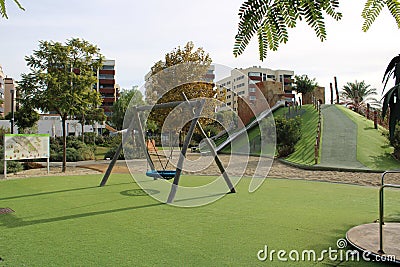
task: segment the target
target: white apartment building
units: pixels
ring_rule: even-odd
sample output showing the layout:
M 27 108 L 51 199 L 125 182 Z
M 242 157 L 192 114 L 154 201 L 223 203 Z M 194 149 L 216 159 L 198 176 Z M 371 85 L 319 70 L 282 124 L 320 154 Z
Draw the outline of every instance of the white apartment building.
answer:
M 246 98 L 251 102 L 257 100 L 256 87 L 256 83 L 264 81 L 277 81 L 282 83 L 282 93 L 292 93 L 292 87 L 294 71 L 288 70 L 274 70 L 255 66 L 244 69 L 233 69 L 230 76 L 216 82 L 219 97 L 226 103 L 218 109 L 223 110 L 231 108 L 236 112 L 238 107 L 237 100 L 238 96 Z

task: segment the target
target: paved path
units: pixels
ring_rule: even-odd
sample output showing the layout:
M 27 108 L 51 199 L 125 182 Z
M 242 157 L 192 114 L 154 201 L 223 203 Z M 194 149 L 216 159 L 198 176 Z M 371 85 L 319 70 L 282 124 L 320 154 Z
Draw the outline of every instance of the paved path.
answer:
M 343 168 L 360 169 L 368 169 L 364 165 L 357 160 L 357 125 L 340 110 L 334 105 L 323 105 L 321 110 L 323 118 L 323 130 L 320 166 Z

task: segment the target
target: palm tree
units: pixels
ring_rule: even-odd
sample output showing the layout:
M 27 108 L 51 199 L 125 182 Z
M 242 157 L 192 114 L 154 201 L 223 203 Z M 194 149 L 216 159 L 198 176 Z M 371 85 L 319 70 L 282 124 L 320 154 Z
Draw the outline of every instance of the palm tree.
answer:
M 347 103 L 352 105 L 357 111 L 360 106 L 364 106 L 369 103 L 372 107 L 376 108 L 380 107 L 380 102 L 373 96 L 378 96 L 376 88 L 370 88 L 370 85 L 365 83 L 365 81 L 358 82 L 357 79 L 354 83 L 350 82 L 343 86 L 341 94 L 341 100 Z
M 394 135 L 395 129 L 397 123 L 400 119 L 400 102 L 399 98 L 400 94 L 400 54 L 393 58 L 389 64 L 386 70 L 383 79 L 384 87 L 384 91 L 388 82 L 392 74 L 395 79 L 395 86 L 389 89 L 383 97 L 384 101 L 382 109 L 382 117 L 384 118 L 389 107 L 390 108 L 389 127 L 390 139 L 392 139 Z
M 268 50 L 277 50 L 280 44 L 288 42 L 289 28 L 295 28 L 298 21 L 305 21 L 315 32 L 318 38 L 322 41 L 326 40 L 327 34 L 325 23 L 325 16 L 329 16 L 338 21 L 342 18 L 342 14 L 338 11 L 339 5 L 339 0 L 322 0 L 318 1 L 300 0 L 282 1 L 284 0 L 246 0 L 239 9 L 239 18 L 238 31 L 235 37 L 235 42 L 233 52 L 235 56 L 241 55 L 254 35 L 258 36 L 260 61 L 266 58 Z M 381 12 L 385 5 L 395 19 L 397 25 L 400 29 L 400 4 L 398 0 L 392 0 L 378 1 L 366 0 L 361 16 L 364 20 L 362 30 L 366 32 Z

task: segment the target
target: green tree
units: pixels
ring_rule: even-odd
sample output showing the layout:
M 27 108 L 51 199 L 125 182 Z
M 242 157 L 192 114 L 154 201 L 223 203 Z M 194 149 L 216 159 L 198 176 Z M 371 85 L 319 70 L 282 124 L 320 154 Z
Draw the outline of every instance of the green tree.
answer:
M 295 79 L 295 83 L 293 89 L 299 93 L 305 94 L 308 93 L 312 92 L 318 85 L 318 84 L 315 80 L 315 78 L 311 79 L 306 75 L 297 76 L 296 74 Z
M 65 123 L 68 118 L 86 111 L 90 107 L 101 105 L 100 93 L 93 89 L 93 85 L 98 81 L 93 72 L 102 66 L 103 57 L 97 47 L 84 40 L 73 38 L 63 44 L 59 42 L 47 41 L 40 41 L 38 50 L 34 50 L 32 55 L 24 57 L 30 70 L 29 74 L 22 74 L 19 85 L 20 91 L 24 96 L 21 103 L 46 112 L 55 112 L 61 116 L 62 121 L 63 143 L 63 160 L 62 171 L 66 172 L 66 127 Z
M 6 6 L 5 4 L 6 0 L 0 0 L 0 15 L 4 18 L 8 19 L 8 16 L 6 10 Z M 25 10 L 19 2 L 18 0 L 13 0 L 16 5 L 22 10 Z
M 357 111 L 360 106 L 364 106 L 369 103 L 371 106 L 376 108 L 380 107 L 380 103 L 373 97 L 377 95 L 377 90 L 374 88 L 370 88 L 370 85 L 365 83 L 365 81 L 358 82 L 357 80 L 354 82 L 347 82 L 347 84 L 343 86 L 341 93 L 341 97 L 342 101 L 350 102 L 354 106 Z
M 20 133 L 22 133 L 26 131 L 26 129 L 32 128 L 37 122 L 40 118 L 39 114 L 35 110 L 28 106 L 23 106 L 14 112 L 14 119 L 15 123 L 18 127 L 19 134 Z M 5 119 L 10 120 L 11 120 L 12 114 L 10 111 L 5 117 Z
M 325 40 L 327 35 L 324 16 L 327 15 L 338 21 L 342 18 L 342 14 L 336 10 L 339 8 L 339 0 L 320 0 L 316 1 L 302 0 L 246 0 L 239 9 L 239 17 L 238 32 L 235 38 L 235 42 L 233 52 L 235 56 L 242 54 L 253 36 L 258 35 L 260 61 L 266 58 L 268 50 L 277 50 L 280 44 L 288 42 L 288 28 L 295 28 L 298 21 L 305 20 L 310 27 L 314 30 L 317 36 L 321 41 Z M 366 0 L 361 16 L 364 20 L 362 30 L 366 32 L 386 5 L 391 14 L 395 19 L 398 27 L 400 28 L 400 2 L 397 0 Z
M 400 95 L 400 54 L 391 60 L 384 74 L 383 80 L 384 86 L 384 91 L 391 76 L 395 79 L 395 85 L 390 89 L 386 92 L 383 98 L 384 100 L 382 110 L 382 117 L 384 118 L 389 108 L 390 108 L 389 123 L 389 127 L 390 139 L 393 139 L 397 122 L 400 120 L 400 103 L 399 99 Z
M 85 135 L 84 126 L 87 125 L 93 125 L 93 130 L 94 128 L 94 124 L 97 122 L 104 122 L 107 118 L 108 117 L 104 114 L 104 110 L 101 108 L 99 108 L 88 106 L 90 108 L 82 112 L 82 113 L 75 116 L 75 117 L 79 122 L 81 125 L 81 129 L 82 133 L 81 135 L 82 141 L 83 143 L 85 139 Z
M 123 125 L 125 114 L 128 108 L 128 106 L 135 106 L 135 105 L 139 106 L 144 104 L 143 95 L 140 91 L 137 86 L 133 86 L 132 89 L 126 90 L 128 89 L 125 89 L 121 90 L 119 99 L 113 104 L 112 110 L 113 112 L 111 118 L 112 126 L 119 130 L 123 129 Z

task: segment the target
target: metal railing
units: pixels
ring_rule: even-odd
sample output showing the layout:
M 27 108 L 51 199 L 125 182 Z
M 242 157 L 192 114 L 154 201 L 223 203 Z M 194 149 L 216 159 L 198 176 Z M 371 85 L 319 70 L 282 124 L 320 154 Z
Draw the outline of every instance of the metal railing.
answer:
M 378 252 L 378 253 L 382 254 L 386 254 L 385 253 L 383 249 L 383 235 L 384 215 L 384 188 L 396 188 L 400 189 L 400 185 L 392 184 L 385 184 L 384 181 L 386 174 L 391 173 L 400 173 L 400 170 L 396 171 L 386 171 L 382 174 L 381 181 L 381 186 L 379 192 L 379 238 L 380 246 Z

